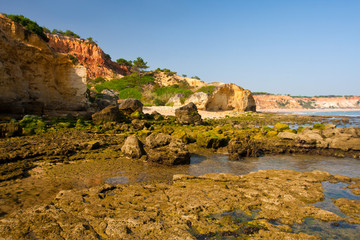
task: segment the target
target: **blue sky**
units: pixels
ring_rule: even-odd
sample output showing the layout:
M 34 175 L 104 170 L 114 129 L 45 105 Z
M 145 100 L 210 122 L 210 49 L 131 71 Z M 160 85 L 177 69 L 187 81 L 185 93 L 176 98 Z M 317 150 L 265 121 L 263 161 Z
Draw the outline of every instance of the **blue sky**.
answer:
M 197 76 L 207 82 L 233 82 L 252 91 L 262 91 L 281 94 L 304 95 L 324 95 L 328 94 L 347 95 L 360 95 L 360 0 L 225 0 L 221 1 L 203 0 L 134 0 L 130 1 L 114 0 L 93 1 L 73 0 L 50 1 L 46 0 L 0 0 L 0 12 L 11 14 L 21 14 L 50 29 L 71 30 L 85 38 L 92 36 L 104 51 L 112 56 L 113 61 L 119 58 L 132 60 L 140 56 L 147 62 L 151 69 L 168 68 L 180 75 Z

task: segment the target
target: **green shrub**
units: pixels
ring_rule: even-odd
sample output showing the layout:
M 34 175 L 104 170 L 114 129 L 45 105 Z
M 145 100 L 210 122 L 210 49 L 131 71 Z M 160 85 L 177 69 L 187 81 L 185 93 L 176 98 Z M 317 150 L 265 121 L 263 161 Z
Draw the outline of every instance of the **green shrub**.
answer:
M 96 43 L 93 39 L 92 37 L 89 37 L 85 40 L 87 40 L 86 43 L 87 44 L 92 44 L 96 45 Z
M 119 96 L 120 99 L 134 98 L 140 100 L 142 96 L 141 92 L 135 88 L 127 88 L 125 89 L 120 91 L 118 96 Z
M 78 59 L 74 56 L 70 54 L 68 54 L 69 59 L 71 60 L 74 65 L 76 65 L 78 63 Z
M 100 92 L 105 89 L 111 89 L 116 91 L 120 91 L 125 89 L 128 88 L 133 88 L 137 86 L 139 86 L 139 78 L 137 74 L 133 73 L 120 79 L 115 79 L 108 81 L 102 80 L 104 81 L 100 81 L 99 80 L 100 84 L 95 85 L 95 89 L 99 92 Z M 155 79 L 150 75 L 146 75 L 140 78 L 140 86 L 145 84 L 154 83 Z M 96 84 L 98 78 L 94 80 Z
M 107 88 L 101 84 L 96 85 L 94 86 L 96 91 L 100 93 L 101 92 L 105 89 Z
M 131 60 L 129 61 L 125 59 L 121 58 L 117 59 L 116 62 L 120 65 L 126 66 L 127 67 L 131 67 L 133 66 L 133 62 Z
M 309 109 L 313 109 L 316 107 L 312 106 L 313 102 L 309 101 L 297 100 L 299 101 L 296 101 L 304 108 Z
M 27 18 L 22 15 L 11 15 L 3 14 L 6 16 L 16 22 L 17 22 L 26 28 L 30 31 L 36 34 L 45 41 L 48 42 L 49 40 L 44 32 L 44 29 L 37 24 L 36 22 L 31 20 Z
M 276 100 L 277 105 L 281 108 L 285 108 L 289 103 L 289 101 L 287 100 Z
M 175 95 L 181 93 L 179 94 L 184 94 L 185 98 L 189 97 L 193 92 L 192 91 L 188 89 L 184 89 L 172 86 L 168 86 L 168 87 L 159 88 L 155 90 L 156 95 L 159 96 L 168 96 L 169 98 L 175 96 Z
M 80 38 L 80 36 L 69 30 L 67 30 L 64 32 L 60 30 L 54 29 L 52 31 L 53 34 L 59 34 L 67 36 L 76 38 Z
M 97 83 L 104 83 L 105 81 L 106 80 L 102 77 L 98 77 L 94 79 L 94 82 Z
M 203 92 L 208 94 L 212 94 L 215 90 L 216 87 L 214 86 L 204 86 L 202 87 L 195 92 Z
M 155 98 L 154 101 L 154 105 L 157 106 L 165 106 L 166 102 L 165 101 L 158 98 Z
M 252 92 L 253 95 L 274 95 L 274 94 L 266 92 Z

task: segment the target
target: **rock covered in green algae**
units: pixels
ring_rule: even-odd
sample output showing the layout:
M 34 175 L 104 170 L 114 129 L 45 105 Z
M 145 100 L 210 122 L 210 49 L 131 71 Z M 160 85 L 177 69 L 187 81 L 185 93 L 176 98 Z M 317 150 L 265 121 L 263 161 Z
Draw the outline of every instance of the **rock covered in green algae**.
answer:
M 163 182 L 137 183 L 116 186 L 104 185 L 80 191 L 61 191 L 50 205 L 20 211 L 0 221 L 0 237 L 17 239 L 29 236 L 34 238 L 75 239 L 196 239 L 196 236 L 234 236 L 247 237 L 254 239 L 317 239 L 320 238 L 302 233 L 297 234 L 289 232 L 289 225 L 302 222 L 306 216 L 325 221 L 336 221 L 347 220 L 331 212 L 317 208 L 309 203 L 320 201 L 324 198 L 321 182 L 331 180 L 335 177 L 325 172 L 317 171 L 303 173 L 290 170 L 263 170 L 240 176 L 229 174 L 208 174 L 198 177 L 183 175 L 175 176 L 172 183 Z M 258 211 L 253 220 L 246 222 L 238 222 L 229 215 L 218 218 L 211 216 L 236 211 L 242 211 L 249 214 L 254 210 Z M 275 219 L 278 223 L 274 225 L 270 222 Z

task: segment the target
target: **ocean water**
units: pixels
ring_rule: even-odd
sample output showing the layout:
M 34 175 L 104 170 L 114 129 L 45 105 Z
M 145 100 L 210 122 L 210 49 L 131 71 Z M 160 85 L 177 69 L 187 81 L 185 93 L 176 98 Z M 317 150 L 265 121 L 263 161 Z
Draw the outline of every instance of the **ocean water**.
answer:
M 285 114 L 291 114 L 306 115 L 310 115 L 327 116 L 333 116 L 356 117 L 360 117 L 360 111 L 334 111 L 328 110 L 330 111 L 312 111 L 294 112 L 285 112 Z
M 348 119 L 348 121 L 344 121 L 341 125 L 338 125 L 338 127 L 360 127 L 360 111 L 339 111 L 333 110 L 335 111 L 328 110 L 330 111 L 313 111 L 293 112 L 285 112 L 281 114 L 287 114 L 306 115 L 327 116 L 331 116 L 334 118 L 330 118 L 330 123 L 331 121 L 332 120 L 343 120 L 344 118 Z M 295 127 L 299 127 L 300 125 L 296 125 Z M 302 126 L 308 126 L 306 125 L 301 125 Z

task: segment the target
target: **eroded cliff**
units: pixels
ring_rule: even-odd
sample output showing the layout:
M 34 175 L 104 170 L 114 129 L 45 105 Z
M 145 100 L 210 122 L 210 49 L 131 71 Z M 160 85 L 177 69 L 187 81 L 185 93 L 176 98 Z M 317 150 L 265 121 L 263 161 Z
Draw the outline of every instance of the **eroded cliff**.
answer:
M 87 41 L 83 39 L 70 37 L 57 34 L 47 34 L 49 41 L 49 46 L 57 52 L 62 53 L 69 54 L 75 57 L 82 65 L 86 67 L 87 71 L 87 77 L 94 79 L 94 78 L 99 77 L 103 77 L 107 79 L 121 78 L 122 76 L 130 73 L 128 68 L 111 61 L 109 55 L 105 54 L 102 50 L 96 43 Z
M 251 90 L 244 89 L 232 83 L 227 83 L 229 84 L 224 84 L 217 87 L 215 91 L 211 94 L 207 103 L 206 104 L 205 109 L 211 111 L 223 111 L 227 110 L 244 111 L 256 111 L 256 104 L 254 99 L 250 91 Z
M 58 54 L 51 50 L 45 41 L 19 24 L 0 14 L 0 113 L 29 114 L 42 114 L 52 111 L 78 111 L 85 110 L 87 102 L 86 97 L 86 68 L 80 65 L 74 65 L 67 55 L 63 54 Z
M 277 109 L 281 108 L 284 109 L 330 109 L 353 108 L 360 108 L 360 96 L 344 97 L 297 97 L 293 97 L 285 95 L 255 95 L 254 97 L 257 106 L 259 110 L 264 109 Z

